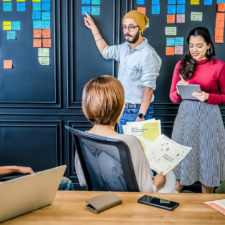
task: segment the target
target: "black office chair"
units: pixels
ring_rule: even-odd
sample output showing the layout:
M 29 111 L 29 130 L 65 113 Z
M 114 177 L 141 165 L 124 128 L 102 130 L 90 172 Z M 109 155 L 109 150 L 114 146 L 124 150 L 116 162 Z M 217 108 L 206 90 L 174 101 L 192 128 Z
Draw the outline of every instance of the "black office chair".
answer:
M 67 126 L 64 127 L 72 133 L 74 145 L 75 147 L 75 151 L 77 151 L 88 187 L 88 190 L 99 191 L 109 191 L 132 192 L 139 192 L 139 188 L 137 183 L 129 148 L 126 143 L 120 140 L 113 139 L 90 134 L 89 133 L 80 131 Z

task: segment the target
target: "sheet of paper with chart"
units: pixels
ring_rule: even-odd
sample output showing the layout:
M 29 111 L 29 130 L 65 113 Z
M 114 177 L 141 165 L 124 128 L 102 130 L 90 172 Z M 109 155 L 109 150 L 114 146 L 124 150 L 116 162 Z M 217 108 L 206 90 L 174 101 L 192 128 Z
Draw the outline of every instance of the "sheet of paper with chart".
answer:
M 147 148 L 145 152 L 151 168 L 152 169 L 159 173 L 162 171 L 165 176 L 167 174 L 176 167 L 185 157 L 190 151 L 193 148 L 189 147 L 183 146 L 173 141 L 169 138 L 164 135 L 160 135 L 151 147 L 152 148 Z

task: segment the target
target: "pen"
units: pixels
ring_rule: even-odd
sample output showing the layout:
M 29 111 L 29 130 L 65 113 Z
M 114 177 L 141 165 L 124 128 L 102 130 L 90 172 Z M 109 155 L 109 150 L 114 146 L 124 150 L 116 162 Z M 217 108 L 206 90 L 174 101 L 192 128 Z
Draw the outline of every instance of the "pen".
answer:
M 180 79 L 183 79 L 182 75 L 180 73 L 179 75 Z

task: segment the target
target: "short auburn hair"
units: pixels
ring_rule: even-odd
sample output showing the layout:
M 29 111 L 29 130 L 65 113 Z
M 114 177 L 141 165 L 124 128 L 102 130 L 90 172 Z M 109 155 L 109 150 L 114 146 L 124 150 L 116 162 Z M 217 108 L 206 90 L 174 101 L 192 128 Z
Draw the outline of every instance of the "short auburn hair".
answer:
M 105 125 L 110 125 L 114 126 L 116 123 L 123 109 L 124 105 L 124 90 L 119 80 L 111 76 L 104 76 L 98 77 L 93 79 L 86 84 L 83 91 L 82 100 L 82 107 L 85 115 L 90 122 L 94 125 L 98 124 Z

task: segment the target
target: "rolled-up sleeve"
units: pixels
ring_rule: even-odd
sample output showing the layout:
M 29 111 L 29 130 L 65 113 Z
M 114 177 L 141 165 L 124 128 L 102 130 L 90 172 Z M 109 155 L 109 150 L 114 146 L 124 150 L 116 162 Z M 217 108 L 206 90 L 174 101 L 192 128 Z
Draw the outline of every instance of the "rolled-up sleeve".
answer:
M 103 52 L 103 57 L 106 59 L 113 59 L 117 61 L 120 61 L 120 55 L 121 45 L 114 45 L 110 46 L 106 46 Z
M 161 59 L 157 58 L 154 54 L 151 54 L 151 56 L 150 54 L 146 60 L 145 59 L 142 67 L 142 71 L 141 80 L 143 84 L 143 86 L 148 87 L 154 90 L 156 89 L 156 82 L 157 78 L 159 75 L 159 73 L 161 65 Z

